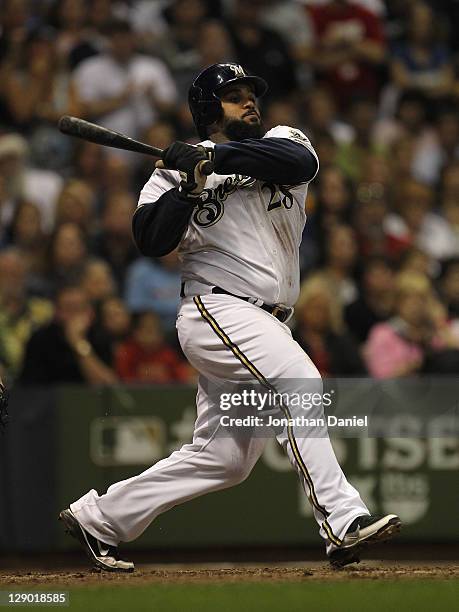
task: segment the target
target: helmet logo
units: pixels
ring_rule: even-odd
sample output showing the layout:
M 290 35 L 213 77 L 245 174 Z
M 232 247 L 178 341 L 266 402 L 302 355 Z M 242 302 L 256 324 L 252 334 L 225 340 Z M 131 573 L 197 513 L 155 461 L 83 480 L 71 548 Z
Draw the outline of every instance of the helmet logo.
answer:
M 236 78 L 237 77 L 242 77 L 246 76 L 246 74 L 242 66 L 233 64 L 229 64 L 228 66 L 234 73 Z

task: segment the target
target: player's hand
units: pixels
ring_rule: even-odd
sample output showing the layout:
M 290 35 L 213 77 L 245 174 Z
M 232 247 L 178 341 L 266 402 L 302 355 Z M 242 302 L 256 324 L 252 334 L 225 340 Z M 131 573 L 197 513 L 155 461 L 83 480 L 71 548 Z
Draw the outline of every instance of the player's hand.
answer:
M 182 179 L 180 186 L 183 192 L 192 197 L 196 197 L 201 193 L 205 186 L 207 175 L 203 172 L 204 168 L 203 163 L 211 160 L 213 153 L 212 149 L 208 149 L 200 145 L 196 146 L 191 145 L 177 141 L 164 150 L 162 159 L 157 162 L 155 167 L 176 170 L 180 171 Z

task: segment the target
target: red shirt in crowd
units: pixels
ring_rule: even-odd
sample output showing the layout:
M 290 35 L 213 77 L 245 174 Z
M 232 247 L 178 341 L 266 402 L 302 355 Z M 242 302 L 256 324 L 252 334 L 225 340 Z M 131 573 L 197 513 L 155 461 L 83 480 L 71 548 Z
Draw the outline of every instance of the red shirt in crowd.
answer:
M 331 3 L 321 6 L 308 7 L 314 26 L 319 52 L 321 47 L 321 40 L 331 35 L 338 35 L 341 40 L 356 42 L 368 40 L 383 44 L 385 40 L 381 21 L 375 14 L 358 5 L 346 2 L 340 5 Z M 357 59 L 350 59 L 325 70 L 324 77 L 339 102 L 349 102 L 356 94 L 372 96 L 378 92 L 378 82 L 375 72 L 375 67 L 364 61 Z
M 190 378 L 188 366 L 179 357 L 174 350 L 164 345 L 157 349 L 146 349 L 140 346 L 135 340 L 132 339 L 125 342 L 119 346 L 116 356 L 116 372 L 120 379 L 126 382 L 147 382 L 159 384 L 165 384 L 175 382 L 187 382 Z

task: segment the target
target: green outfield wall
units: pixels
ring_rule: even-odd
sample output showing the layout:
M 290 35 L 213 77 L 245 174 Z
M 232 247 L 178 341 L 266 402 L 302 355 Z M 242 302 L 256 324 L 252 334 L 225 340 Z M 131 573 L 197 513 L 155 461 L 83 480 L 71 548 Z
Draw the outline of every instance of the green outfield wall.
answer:
M 57 512 L 92 487 L 103 493 L 111 483 L 137 474 L 191 440 L 195 415 L 195 389 L 187 387 L 147 388 L 105 388 L 96 390 L 80 387 L 67 387 L 54 390 L 22 391 L 15 395 L 12 407 L 12 421 L 7 434 L 0 439 L 0 544 L 7 549 L 64 549 L 72 547 L 72 542 L 57 526 Z M 333 437 L 335 451 L 348 478 L 359 490 L 373 512 L 395 512 L 401 516 L 404 526 L 400 542 L 450 542 L 459 539 L 457 516 L 459 505 L 459 438 L 452 436 L 409 436 L 400 437 Z M 191 501 L 160 516 L 132 546 L 140 548 L 320 544 L 310 507 L 287 458 L 275 439 L 271 439 L 250 477 L 239 486 Z M 354 390 L 350 401 L 359 402 L 358 393 Z

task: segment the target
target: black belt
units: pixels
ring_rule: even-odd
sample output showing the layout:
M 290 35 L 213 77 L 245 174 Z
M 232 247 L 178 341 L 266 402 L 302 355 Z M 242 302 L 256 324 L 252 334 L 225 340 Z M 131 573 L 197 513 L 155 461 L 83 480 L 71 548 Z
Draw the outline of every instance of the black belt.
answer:
M 290 317 L 291 309 L 282 307 L 275 305 L 271 305 L 263 303 L 259 307 L 267 312 L 283 323 Z M 212 294 L 224 294 L 232 296 L 247 302 L 252 303 L 251 298 L 242 296 L 236 295 L 221 288 L 216 286 L 214 286 L 211 291 Z M 181 289 L 181 297 L 185 297 L 185 284 L 186 283 L 182 282 Z

